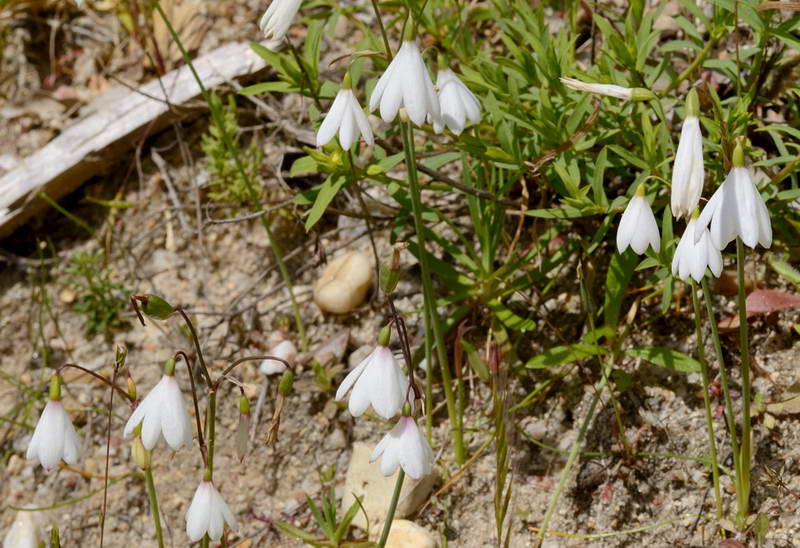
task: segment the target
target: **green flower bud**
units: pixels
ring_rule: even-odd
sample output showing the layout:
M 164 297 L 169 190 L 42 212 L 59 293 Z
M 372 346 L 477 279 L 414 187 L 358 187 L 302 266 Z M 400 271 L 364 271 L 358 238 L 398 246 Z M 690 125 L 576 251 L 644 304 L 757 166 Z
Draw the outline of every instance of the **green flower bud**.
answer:
M 169 303 L 159 296 L 149 294 L 142 297 L 140 301 L 142 304 L 142 311 L 148 316 L 155 319 L 162 320 L 166 319 L 176 311 Z

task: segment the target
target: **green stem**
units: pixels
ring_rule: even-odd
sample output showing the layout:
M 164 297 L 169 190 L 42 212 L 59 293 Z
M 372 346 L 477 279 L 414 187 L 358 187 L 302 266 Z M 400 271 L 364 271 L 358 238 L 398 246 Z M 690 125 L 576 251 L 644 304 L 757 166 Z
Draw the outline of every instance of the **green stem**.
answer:
M 250 195 L 251 209 L 256 212 L 261 209 L 258 193 L 249 173 L 244 168 L 239 151 L 228 133 L 219 108 L 215 107 L 211 95 L 196 71 L 191 59 L 174 27 L 161 6 L 159 0 L 151 0 L 151 4 L 159 14 L 166 26 L 171 37 L 178 47 L 198 86 L 205 101 L 208 105 L 214 123 L 219 130 L 221 139 L 229 155 L 233 158 L 236 168 L 246 185 Z M 308 351 L 308 344 L 305 329 L 299 307 L 295 298 L 293 288 L 289 274 L 284 262 L 281 250 L 274 238 L 269 227 L 269 220 L 263 215 L 261 219 L 281 275 L 289 293 L 297 328 L 301 341 L 302 351 Z
M 208 478 L 210 482 L 213 478 L 213 466 L 214 460 L 215 438 L 216 403 L 216 391 L 210 389 L 207 411 L 207 422 L 206 426 L 207 438 L 207 468 L 211 477 Z
M 400 467 L 393 494 L 380 539 L 378 543 L 378 548 L 384 548 L 386 544 L 391 528 L 396 509 L 400 496 L 405 475 L 404 470 Z
M 673 80 L 661 94 L 663 96 L 676 89 L 681 82 L 689 77 L 699 66 L 705 59 L 716 44 L 721 36 L 721 34 L 715 30 L 711 34 L 709 40 L 701 52 L 699 52 L 692 62 L 688 65 L 684 71 L 679 74 L 677 78 Z
M 154 524 L 156 536 L 159 548 L 164 548 L 163 536 L 160 518 L 160 514 L 156 491 L 151 468 L 149 467 L 144 470 L 144 474 Z
M 433 360 L 432 341 L 430 337 L 426 337 L 424 343 L 424 351 L 426 362 L 425 396 L 426 436 L 429 442 L 432 443 L 433 413 Z M 427 310 L 424 309 L 424 313 L 427 315 Z
M 751 426 L 750 407 L 751 395 L 750 372 L 750 356 L 746 307 L 745 280 L 745 254 L 744 245 L 741 238 L 737 237 L 736 244 L 737 255 L 738 297 L 742 390 L 742 437 L 740 451 L 740 475 L 738 479 L 739 486 L 737 490 L 738 518 L 743 524 L 749 514 L 750 473 L 751 457 Z
M 697 294 L 697 286 L 694 280 L 690 280 L 694 313 L 695 325 L 699 360 L 701 365 L 701 373 L 703 385 L 703 393 L 707 426 L 708 430 L 713 484 L 715 496 L 717 520 L 721 520 L 723 516 L 722 503 L 719 479 L 719 469 L 716 442 L 715 438 L 709 391 L 709 380 L 708 367 L 705 356 L 704 340 L 702 335 L 701 316 L 701 311 L 699 301 Z
M 452 385 L 452 379 L 449 367 L 444 340 L 444 335 L 435 305 L 436 301 L 432 286 L 431 273 L 422 218 L 422 211 L 421 194 L 416 167 L 416 159 L 411 122 L 401 123 L 409 185 L 409 193 L 411 198 L 421 271 L 421 280 L 423 289 L 424 323 L 426 340 L 430 337 L 431 327 L 435 340 L 437 358 L 441 371 L 442 379 L 452 431 L 452 437 L 454 444 L 456 462 L 460 465 L 465 462 L 465 451 L 463 441 L 463 430 L 461 424 L 461 418 L 457 413 Z
M 373 9 L 374 10 L 386 51 L 387 58 L 388 62 L 391 62 L 393 58 L 391 49 L 387 34 L 384 26 L 378 5 L 377 0 L 371 0 Z
M 740 469 L 740 457 L 737 430 L 734 420 L 734 413 L 728 378 L 721 346 L 716 318 L 713 309 L 712 301 L 707 279 L 703 278 L 701 282 L 705 301 L 708 319 L 711 328 L 711 332 L 715 350 L 719 364 L 720 376 L 720 381 L 722 388 L 726 411 L 725 415 L 731 441 L 731 446 L 734 463 L 735 484 L 739 485 Z M 737 488 L 737 500 L 739 490 Z

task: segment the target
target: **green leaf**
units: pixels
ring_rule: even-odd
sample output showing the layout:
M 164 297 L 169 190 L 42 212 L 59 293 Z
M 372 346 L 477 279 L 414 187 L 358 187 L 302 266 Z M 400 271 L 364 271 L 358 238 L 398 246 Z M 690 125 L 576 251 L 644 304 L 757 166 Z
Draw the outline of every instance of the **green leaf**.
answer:
M 295 177 L 305 175 L 319 173 L 319 164 L 312 156 L 303 156 L 294 161 L 290 169 L 289 177 Z
M 606 325 L 614 327 L 618 324 L 622 305 L 630 279 L 638 262 L 638 256 L 630 250 L 626 250 L 624 254 L 615 253 L 611 259 L 606 279 L 606 293 L 604 301 L 604 320 Z
M 536 328 L 536 322 L 529 318 L 523 318 L 515 313 L 498 300 L 493 300 L 488 305 L 489 308 L 502 323 L 509 328 L 520 332 L 530 331 Z
M 285 81 L 272 81 L 270 82 L 264 82 L 245 87 L 237 92 L 241 95 L 255 95 L 272 92 L 285 93 L 296 92 L 300 89 Z
M 528 360 L 524 367 L 531 369 L 539 369 L 567 364 L 588 357 L 607 354 L 608 352 L 605 348 L 592 344 L 577 343 L 572 345 L 562 346 L 557 346 L 549 349 L 543 353 Z
M 625 350 L 625 354 L 631 357 L 640 358 L 645 360 L 655 365 L 669 369 L 678 372 L 693 373 L 702 371 L 700 362 L 679 351 L 663 347 L 640 347 Z
M 306 219 L 305 228 L 307 233 L 318 222 L 333 199 L 338 192 L 348 180 L 343 174 L 331 174 L 320 187 L 316 199 Z

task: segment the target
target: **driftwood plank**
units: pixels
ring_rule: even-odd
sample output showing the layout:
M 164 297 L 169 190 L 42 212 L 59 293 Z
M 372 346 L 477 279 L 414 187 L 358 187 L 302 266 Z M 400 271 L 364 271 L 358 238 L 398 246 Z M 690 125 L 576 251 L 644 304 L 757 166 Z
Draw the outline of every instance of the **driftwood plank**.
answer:
M 36 213 L 44 209 L 48 204 L 37 195 L 41 192 L 55 200 L 74 190 L 89 178 L 116 160 L 146 132 L 153 133 L 163 128 L 179 116 L 175 107 L 199 97 L 201 92 L 188 67 L 184 66 L 126 93 L 111 91 L 114 95 L 98 97 L 95 111 L 71 125 L 49 143 L 25 159 L 11 171 L 0 178 L 0 238 L 5 237 Z M 265 67 L 265 62 L 254 53 L 247 43 L 230 43 L 194 60 L 194 66 L 205 86 L 211 88 L 231 80 L 258 72 Z

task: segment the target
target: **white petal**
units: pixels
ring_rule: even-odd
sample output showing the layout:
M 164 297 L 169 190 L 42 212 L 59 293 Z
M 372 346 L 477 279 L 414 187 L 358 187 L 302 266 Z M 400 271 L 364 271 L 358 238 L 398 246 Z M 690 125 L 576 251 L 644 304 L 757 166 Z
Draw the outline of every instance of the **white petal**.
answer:
M 189 416 L 186 410 L 180 388 L 174 376 L 169 376 L 164 379 L 168 381 L 164 388 L 164 400 L 163 398 L 164 411 L 161 415 L 162 425 L 162 432 L 166 441 L 173 450 L 177 450 L 186 442 L 191 443 L 191 429 Z
M 319 147 L 325 145 L 333 138 L 341 124 L 342 119 L 346 110 L 347 104 L 347 92 L 352 93 L 352 90 L 342 90 L 338 92 L 330 109 L 319 128 L 316 139 L 316 146 Z
M 397 57 L 401 54 L 400 50 L 392 60 L 383 74 L 382 74 L 373 90 L 369 100 L 369 112 L 374 111 L 379 105 L 384 94 L 392 79 L 392 77 L 398 66 L 398 62 Z
M 403 469 L 407 475 L 414 479 L 421 479 L 426 473 L 426 469 L 430 472 L 430 464 L 425 462 L 427 455 L 423 448 L 421 434 L 413 420 L 409 417 L 403 417 L 400 422 L 403 423 L 403 433 L 399 445 L 401 447 L 400 462 Z
M 201 539 L 208 530 L 211 495 L 211 483 L 202 481 L 196 490 L 189 508 L 186 515 L 187 524 L 186 531 L 189 538 L 193 541 L 197 541 Z
M 220 539 L 224 531 L 224 521 L 222 511 L 222 506 L 224 502 L 215 487 L 212 485 L 210 501 L 208 536 L 212 541 L 216 541 Z
M 369 374 L 368 381 L 370 385 L 370 397 L 373 408 L 377 414 L 385 419 L 389 419 L 401 410 L 404 401 L 407 384 L 403 375 L 389 349 L 385 347 L 378 347 L 376 356 L 365 376 Z
M 339 386 L 335 398 L 336 401 L 341 401 L 349 390 L 354 385 L 370 362 L 375 354 L 375 349 L 365 359 L 352 370 L 348 374 Z
M 372 129 L 366 116 L 354 96 L 353 98 L 354 105 L 353 108 L 353 112 L 356 122 L 363 137 L 368 146 L 374 146 L 374 139 Z
M 342 123 L 340 127 L 339 138 L 340 144 L 343 150 L 349 150 L 353 143 L 358 137 L 358 133 L 357 126 L 353 112 L 349 105 L 348 105 L 343 116 Z
M 759 238 L 759 227 L 757 215 L 757 205 L 755 195 L 757 192 L 746 168 L 741 167 L 733 169 L 734 175 L 734 185 L 739 227 L 738 234 L 746 245 L 754 249 L 757 244 Z
M 140 405 L 147 405 L 142 423 L 142 430 L 141 437 L 144 447 L 149 450 L 155 447 L 161 433 L 161 415 L 163 412 L 166 374 L 146 397 Z
M 430 81 L 429 77 L 420 53 L 415 43 L 411 42 L 406 42 L 403 46 L 410 45 L 408 50 L 404 76 L 408 80 L 404 83 L 403 90 L 403 103 L 410 119 L 414 123 L 421 126 L 425 121 L 429 111 L 429 104 L 428 90 L 426 87 L 426 76 L 429 83 Z M 438 107 L 435 114 L 438 116 Z
M 628 246 L 629 246 L 636 228 L 636 222 L 638 218 L 638 210 L 636 206 L 636 201 L 639 197 L 634 196 L 630 200 L 623 213 L 618 226 L 616 242 L 619 253 L 623 253 Z

